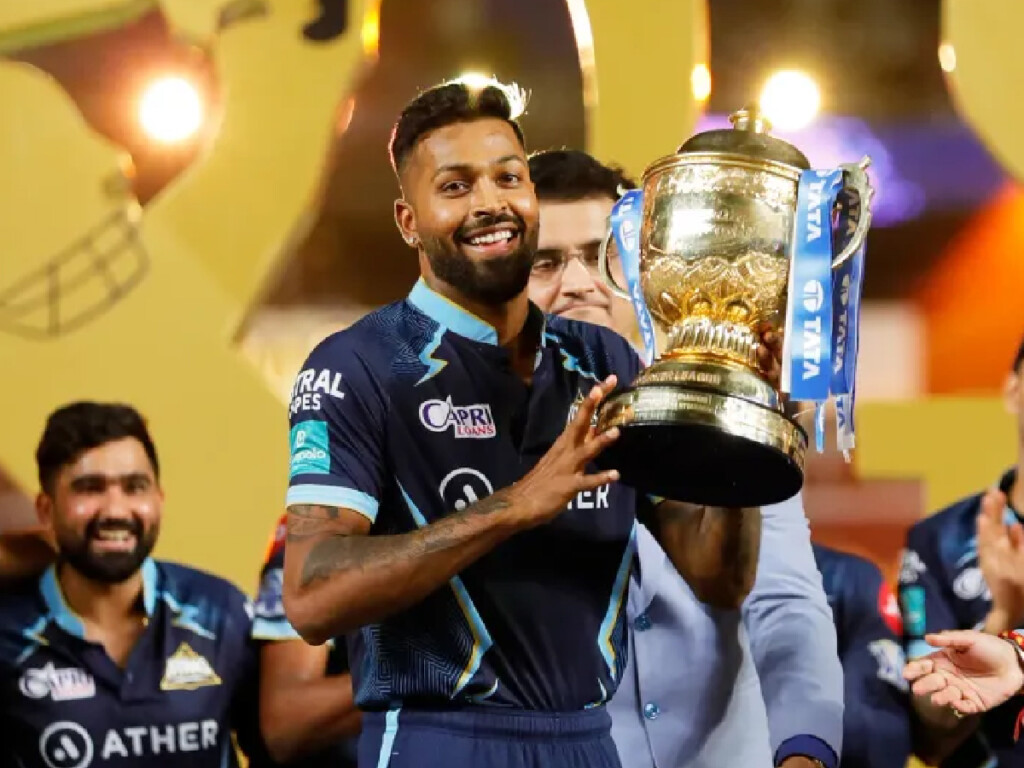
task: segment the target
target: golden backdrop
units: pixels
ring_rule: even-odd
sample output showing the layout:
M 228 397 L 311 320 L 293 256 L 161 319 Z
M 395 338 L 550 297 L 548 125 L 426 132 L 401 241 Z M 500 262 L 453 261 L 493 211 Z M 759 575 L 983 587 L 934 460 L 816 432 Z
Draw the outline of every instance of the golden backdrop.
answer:
M 196 161 L 143 208 L 126 193 L 123 152 L 91 129 L 56 80 L 27 64 L 0 60 L 0 103 L 18 107 L 0 111 L 0 228 L 6 240 L 0 275 L 0 360 L 11 361 L 0 378 L 0 402 L 5 403 L 0 463 L 22 489 L 36 490 L 32 452 L 47 413 L 60 404 L 84 398 L 132 402 L 149 418 L 162 459 L 167 505 L 158 555 L 205 567 L 251 589 L 273 520 L 282 512 L 287 472 L 287 418 L 279 382 L 253 367 L 237 342 L 246 320 L 313 219 L 340 106 L 345 103 L 375 52 L 378 8 L 373 0 L 349 2 L 347 31 L 333 39 L 312 44 L 299 32 L 318 13 L 318 4 L 309 0 L 17 0 L 0 4 L 0 52 L 15 56 L 24 49 L 113 30 L 159 8 L 174 35 L 209 52 L 223 99 L 213 136 Z M 706 58 L 706 15 L 703 0 L 631 7 L 616 0 L 569 0 L 586 86 L 587 134 L 594 150 L 638 170 L 657 155 L 669 152 L 693 129 L 699 105 L 690 94 L 690 72 Z M 630 51 L 630 69 L 663 74 L 658 78 L 629 78 L 622 70 L 622 51 Z

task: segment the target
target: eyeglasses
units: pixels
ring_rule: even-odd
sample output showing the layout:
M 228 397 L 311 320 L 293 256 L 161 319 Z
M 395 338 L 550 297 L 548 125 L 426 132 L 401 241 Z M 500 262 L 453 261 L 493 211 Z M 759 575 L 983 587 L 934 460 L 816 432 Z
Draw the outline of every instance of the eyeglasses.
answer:
M 539 281 L 548 283 L 560 280 L 571 260 L 578 259 L 593 275 L 598 276 L 598 259 L 600 243 L 595 241 L 570 249 L 540 249 L 536 254 L 531 273 L 531 278 Z M 618 253 L 614 247 L 609 247 L 608 254 L 609 266 L 618 272 Z

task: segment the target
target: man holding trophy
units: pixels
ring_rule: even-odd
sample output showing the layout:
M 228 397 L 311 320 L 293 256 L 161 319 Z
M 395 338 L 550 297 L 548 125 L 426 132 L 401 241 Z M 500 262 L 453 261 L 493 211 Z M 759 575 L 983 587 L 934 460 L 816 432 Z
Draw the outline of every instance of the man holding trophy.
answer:
M 436 768 L 619 767 L 605 704 L 619 684 L 625 655 L 625 595 L 634 562 L 638 492 L 621 482 L 613 468 L 595 472 L 593 457 L 615 441 L 618 429 L 594 430 L 595 409 L 619 379 L 631 382 L 641 369 L 634 349 L 609 329 L 542 314 L 526 294 L 536 246 L 538 218 L 514 89 L 454 82 L 425 91 L 408 104 L 395 124 L 390 150 L 402 197 L 395 205 L 396 225 L 417 257 L 422 277 L 405 300 L 386 306 L 317 345 L 298 376 L 291 416 L 291 459 L 283 595 L 288 622 L 311 644 L 348 634 L 355 699 L 363 714 L 358 766 Z M 703 601 L 735 609 L 754 581 L 760 532 L 759 509 L 712 508 L 662 499 L 652 510 L 665 552 Z
M 759 430 L 753 418 L 720 421 L 749 444 L 760 437 L 776 462 L 755 469 L 763 489 L 743 478 L 748 457 L 725 441 L 687 429 L 685 375 L 646 381 L 654 366 L 629 388 L 608 398 L 617 379 L 635 380 L 640 366 L 621 338 L 593 325 L 542 316 L 525 294 L 536 245 L 537 213 L 522 137 L 507 89 L 451 83 L 425 92 L 407 106 L 395 127 L 390 150 L 404 198 L 395 203 L 396 224 L 418 257 L 422 278 L 409 296 L 324 341 L 310 356 L 297 387 L 324 381 L 332 396 L 294 411 L 283 599 L 290 623 L 311 643 L 352 631 L 354 689 L 365 718 L 358 764 L 384 766 L 619 765 L 602 706 L 618 687 L 625 655 L 623 598 L 634 560 L 637 491 L 660 495 L 650 519 L 663 549 L 700 599 L 735 609 L 752 583 L 760 529 L 759 507 L 798 490 L 803 431 L 778 426 L 782 400 L 764 375 L 761 320 L 778 321 L 781 296 L 739 314 L 742 296 L 724 296 L 733 326 L 750 328 L 748 335 L 713 333 L 723 297 L 711 292 L 674 314 L 704 310 L 709 326 L 669 337 L 736 369 L 733 379 L 763 395 L 769 428 Z M 778 229 L 766 256 L 784 277 L 798 169 L 789 166 L 790 195 L 776 183 L 765 214 Z M 643 270 L 647 299 L 660 318 L 695 282 L 671 295 L 674 274 L 654 275 L 646 268 L 626 271 L 627 282 L 635 287 Z M 691 462 L 703 453 L 694 436 L 720 453 L 715 462 L 742 460 L 703 484 L 695 482 Z M 676 249 L 665 262 L 714 259 L 722 249 L 692 250 L 684 229 L 656 247 Z M 485 492 L 467 500 L 443 491 L 452 473 L 487 479 Z M 715 204 L 719 179 L 699 173 L 692 190 Z M 685 192 L 677 216 L 669 197 L 644 200 L 685 225 Z M 796 488 L 770 482 L 772 468 L 785 465 Z M 731 232 L 738 245 L 761 242 L 747 226 Z M 735 132 L 766 141 L 750 124 Z M 741 183 L 720 198 L 725 202 L 745 191 Z M 831 250 L 831 224 L 819 223 Z M 627 447 L 599 461 L 622 439 Z M 699 157 L 683 150 L 681 164 Z

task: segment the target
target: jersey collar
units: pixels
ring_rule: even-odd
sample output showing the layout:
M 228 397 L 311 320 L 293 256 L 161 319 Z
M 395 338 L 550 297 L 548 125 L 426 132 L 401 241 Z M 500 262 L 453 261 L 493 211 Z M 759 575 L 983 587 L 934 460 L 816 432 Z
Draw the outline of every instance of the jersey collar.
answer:
M 84 626 L 81 619 L 68 605 L 61 590 L 56 573 L 56 565 L 52 565 L 43 575 L 40 582 L 40 591 L 49 614 L 49 618 L 69 634 L 84 639 Z M 143 584 L 143 605 L 147 616 L 152 616 L 156 606 L 157 596 L 157 567 L 151 558 L 147 558 L 141 568 Z
M 416 309 L 436 322 L 444 328 L 465 338 L 481 343 L 497 346 L 498 338 L 496 329 L 488 323 L 430 288 L 421 277 L 407 296 L 408 302 Z M 526 325 L 538 327 L 539 346 L 546 346 L 546 318 L 539 308 L 530 302 Z

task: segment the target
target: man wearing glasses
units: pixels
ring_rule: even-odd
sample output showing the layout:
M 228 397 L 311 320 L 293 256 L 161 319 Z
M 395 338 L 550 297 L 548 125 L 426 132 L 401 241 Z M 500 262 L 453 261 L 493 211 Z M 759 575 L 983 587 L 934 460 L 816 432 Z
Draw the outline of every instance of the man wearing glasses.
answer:
M 612 731 L 624 768 L 716 768 L 723 765 L 775 765 L 784 768 L 836 767 L 841 749 L 843 722 L 843 677 L 837 654 L 835 629 L 810 544 L 808 525 L 799 496 L 762 509 L 762 540 L 755 587 L 740 611 L 719 611 L 702 604 L 668 564 L 667 556 L 646 528 L 638 526 L 639 577 L 632 578 L 627 609 L 629 657 L 619 690 L 607 706 L 613 720 Z M 530 157 L 530 173 L 540 205 L 539 245 L 529 284 L 530 299 L 547 313 L 610 327 L 636 344 L 640 343 L 631 303 L 614 296 L 597 272 L 597 256 L 614 202 L 634 184 L 618 171 L 579 151 L 559 150 L 539 153 Z M 609 248 L 610 269 L 621 286 L 625 284 L 617 255 Z

